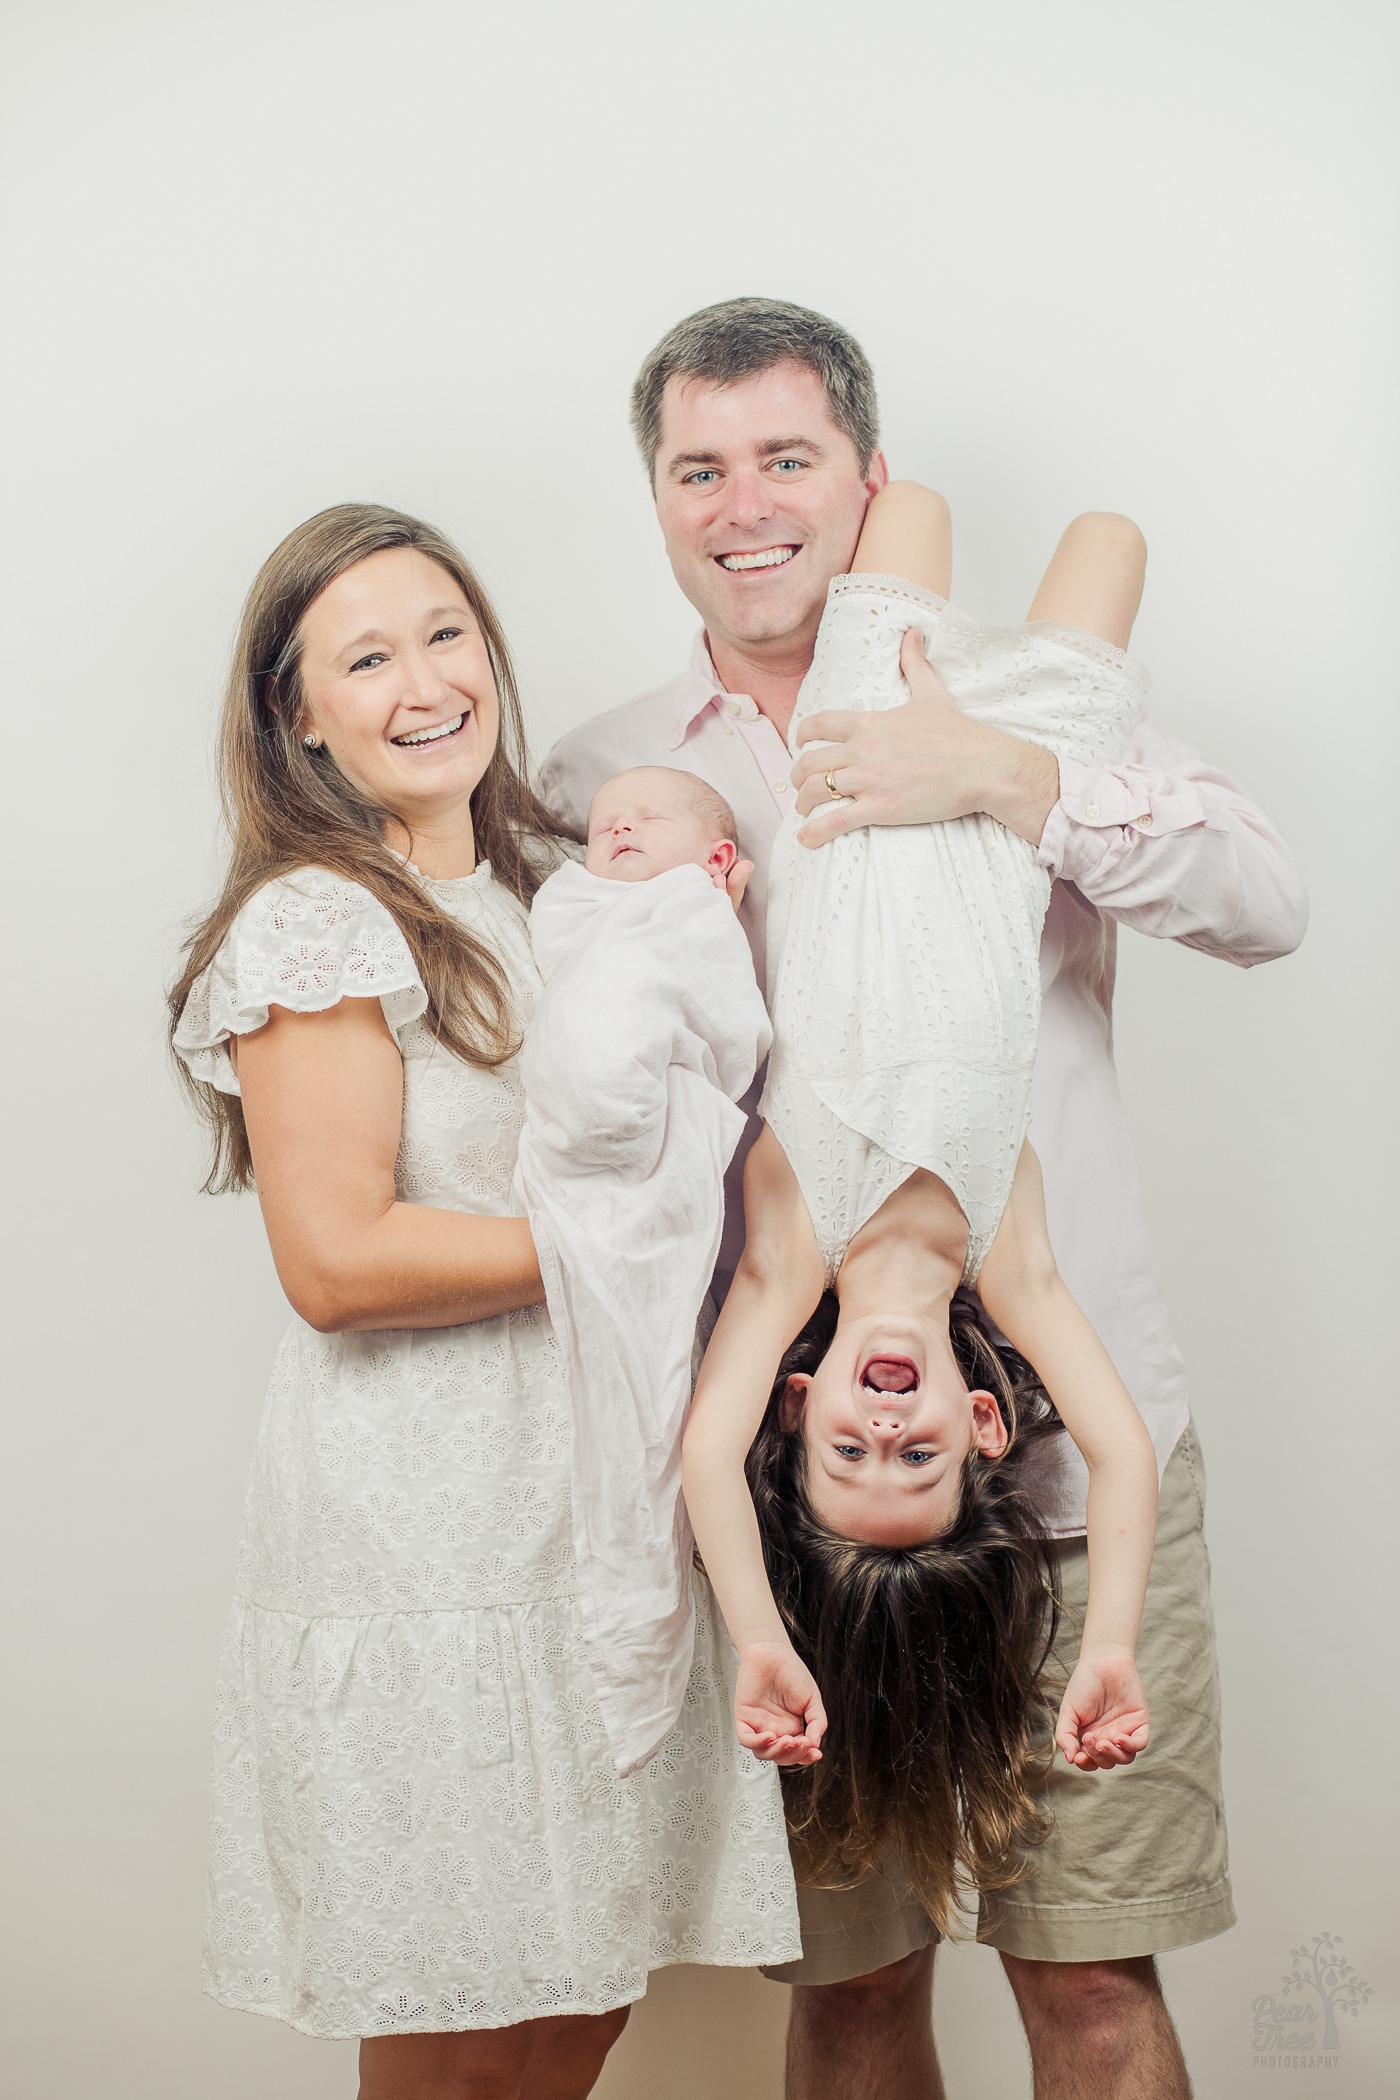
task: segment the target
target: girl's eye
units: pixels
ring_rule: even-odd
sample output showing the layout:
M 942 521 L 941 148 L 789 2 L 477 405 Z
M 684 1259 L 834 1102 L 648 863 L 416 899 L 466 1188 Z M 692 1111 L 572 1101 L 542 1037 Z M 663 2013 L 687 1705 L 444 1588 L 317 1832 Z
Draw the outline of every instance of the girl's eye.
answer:
M 932 1459 L 934 1455 L 933 1451 L 920 1449 L 909 1449 L 900 1454 L 903 1462 L 912 1466 L 920 1466 Z
M 838 1455 L 848 1460 L 857 1460 L 864 1455 L 862 1447 L 849 1444 L 838 1444 L 834 1447 Z
M 351 665 L 350 669 L 353 672 L 377 665 L 387 660 L 383 652 L 371 652 Z

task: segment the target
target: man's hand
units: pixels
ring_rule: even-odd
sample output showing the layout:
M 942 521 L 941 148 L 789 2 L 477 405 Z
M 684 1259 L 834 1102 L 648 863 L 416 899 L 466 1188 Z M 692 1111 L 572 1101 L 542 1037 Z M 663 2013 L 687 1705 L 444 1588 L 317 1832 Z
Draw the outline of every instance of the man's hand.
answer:
M 786 1767 L 816 1763 L 821 1755 L 819 1746 L 826 1727 L 826 1715 L 815 1681 L 793 1649 L 787 1643 L 747 1643 L 740 1652 L 735 1699 L 736 1728 L 741 1744 L 762 1760 Z
M 867 825 L 904 825 L 937 822 L 985 811 L 1036 845 L 1059 794 L 1058 764 L 1050 752 L 966 716 L 927 662 L 918 628 L 905 633 L 899 662 L 912 696 L 903 707 L 872 713 L 825 710 L 806 719 L 797 733 L 801 748 L 793 769 L 798 812 L 814 818 L 796 834 L 800 843 L 814 848 L 847 831 Z M 843 799 L 832 799 L 824 777 L 830 771 Z
M 1147 1702 L 1131 1651 L 1124 1649 L 1082 1650 L 1062 1702 L 1054 1739 L 1069 1763 L 1082 1771 L 1098 1771 L 1131 1762 L 1147 1744 L 1149 1731 Z

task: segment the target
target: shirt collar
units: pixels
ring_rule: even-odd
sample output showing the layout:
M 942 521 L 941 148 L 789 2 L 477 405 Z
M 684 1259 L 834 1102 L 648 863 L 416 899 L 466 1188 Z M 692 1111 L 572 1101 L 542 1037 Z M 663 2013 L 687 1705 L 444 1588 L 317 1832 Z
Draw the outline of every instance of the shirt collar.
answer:
M 725 698 L 725 690 L 718 680 L 709 651 L 705 632 L 703 627 L 696 635 L 686 676 L 683 680 L 673 723 L 671 749 L 678 748 L 701 713 L 715 700 Z

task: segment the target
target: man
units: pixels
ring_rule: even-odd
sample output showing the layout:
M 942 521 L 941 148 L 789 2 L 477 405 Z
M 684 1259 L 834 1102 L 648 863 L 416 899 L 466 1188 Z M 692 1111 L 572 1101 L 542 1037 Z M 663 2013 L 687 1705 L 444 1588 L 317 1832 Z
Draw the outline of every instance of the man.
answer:
M 930 822 L 985 810 L 1032 842 L 1055 881 L 1042 944 L 1043 1014 L 1032 1118 L 1060 1269 L 1111 1351 L 1153 1437 L 1163 1471 L 1157 1542 L 1138 1658 L 1153 1710 L 1153 1746 L 1135 1766 L 1091 1777 L 1057 1765 L 1047 1784 L 1055 1826 L 1014 1888 L 981 1908 L 980 1934 L 999 1950 L 1026 2028 L 1039 2100 L 1182 2100 L 1190 2085 L 1155 1971 L 1156 1954 L 1212 1937 L 1233 1923 L 1219 1782 L 1219 1704 L 1202 1522 L 1202 1478 L 1180 1358 L 1165 1326 L 1112 1059 L 1111 1004 L 1117 923 L 1246 965 L 1291 951 L 1305 928 L 1306 903 L 1286 848 L 1236 785 L 1145 723 L 1119 766 L 1089 770 L 968 719 L 927 669 L 913 677 L 908 707 L 883 714 L 815 716 L 803 733 L 823 743 L 792 761 L 785 738 L 832 577 L 848 568 L 868 500 L 885 481 L 872 376 L 858 344 L 825 317 L 781 303 L 742 298 L 683 320 L 646 360 L 633 392 L 633 418 L 676 580 L 705 623 L 688 668 L 677 680 L 566 735 L 544 765 L 543 791 L 558 811 L 579 822 L 599 780 L 627 765 L 682 765 L 710 781 L 735 808 L 742 851 L 756 864 L 742 910 L 762 976 L 766 859 L 782 813 L 794 799 L 814 848 L 853 824 Z M 787 2068 L 792 2100 L 864 2095 L 941 2100 L 929 2013 L 934 1932 L 892 1861 L 851 1891 L 801 1890 L 804 1959 L 780 1973 L 794 1985 Z M 1065 1612 L 1060 1647 L 1072 1656 L 1087 1588 L 1083 1464 L 1063 1437 L 1041 1491 L 1048 1531 L 1056 1537 Z

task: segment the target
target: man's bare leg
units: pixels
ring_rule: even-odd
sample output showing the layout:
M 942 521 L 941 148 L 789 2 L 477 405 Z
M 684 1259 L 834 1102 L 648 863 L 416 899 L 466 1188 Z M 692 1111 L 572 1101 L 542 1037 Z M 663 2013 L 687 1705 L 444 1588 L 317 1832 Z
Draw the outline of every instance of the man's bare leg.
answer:
M 788 2034 L 785 2090 L 786 2100 L 947 2100 L 933 2041 L 931 1998 L 935 1947 L 929 1946 L 867 1976 L 836 1984 L 793 1987 Z
M 1033 2062 L 1035 2100 L 1191 2100 L 1190 2084 L 1176 2033 L 1163 1999 L 1152 1958 L 1096 1963 L 1060 1963 L 1026 1960 L 1003 1954 L 1001 1958 L 1019 2008 Z

